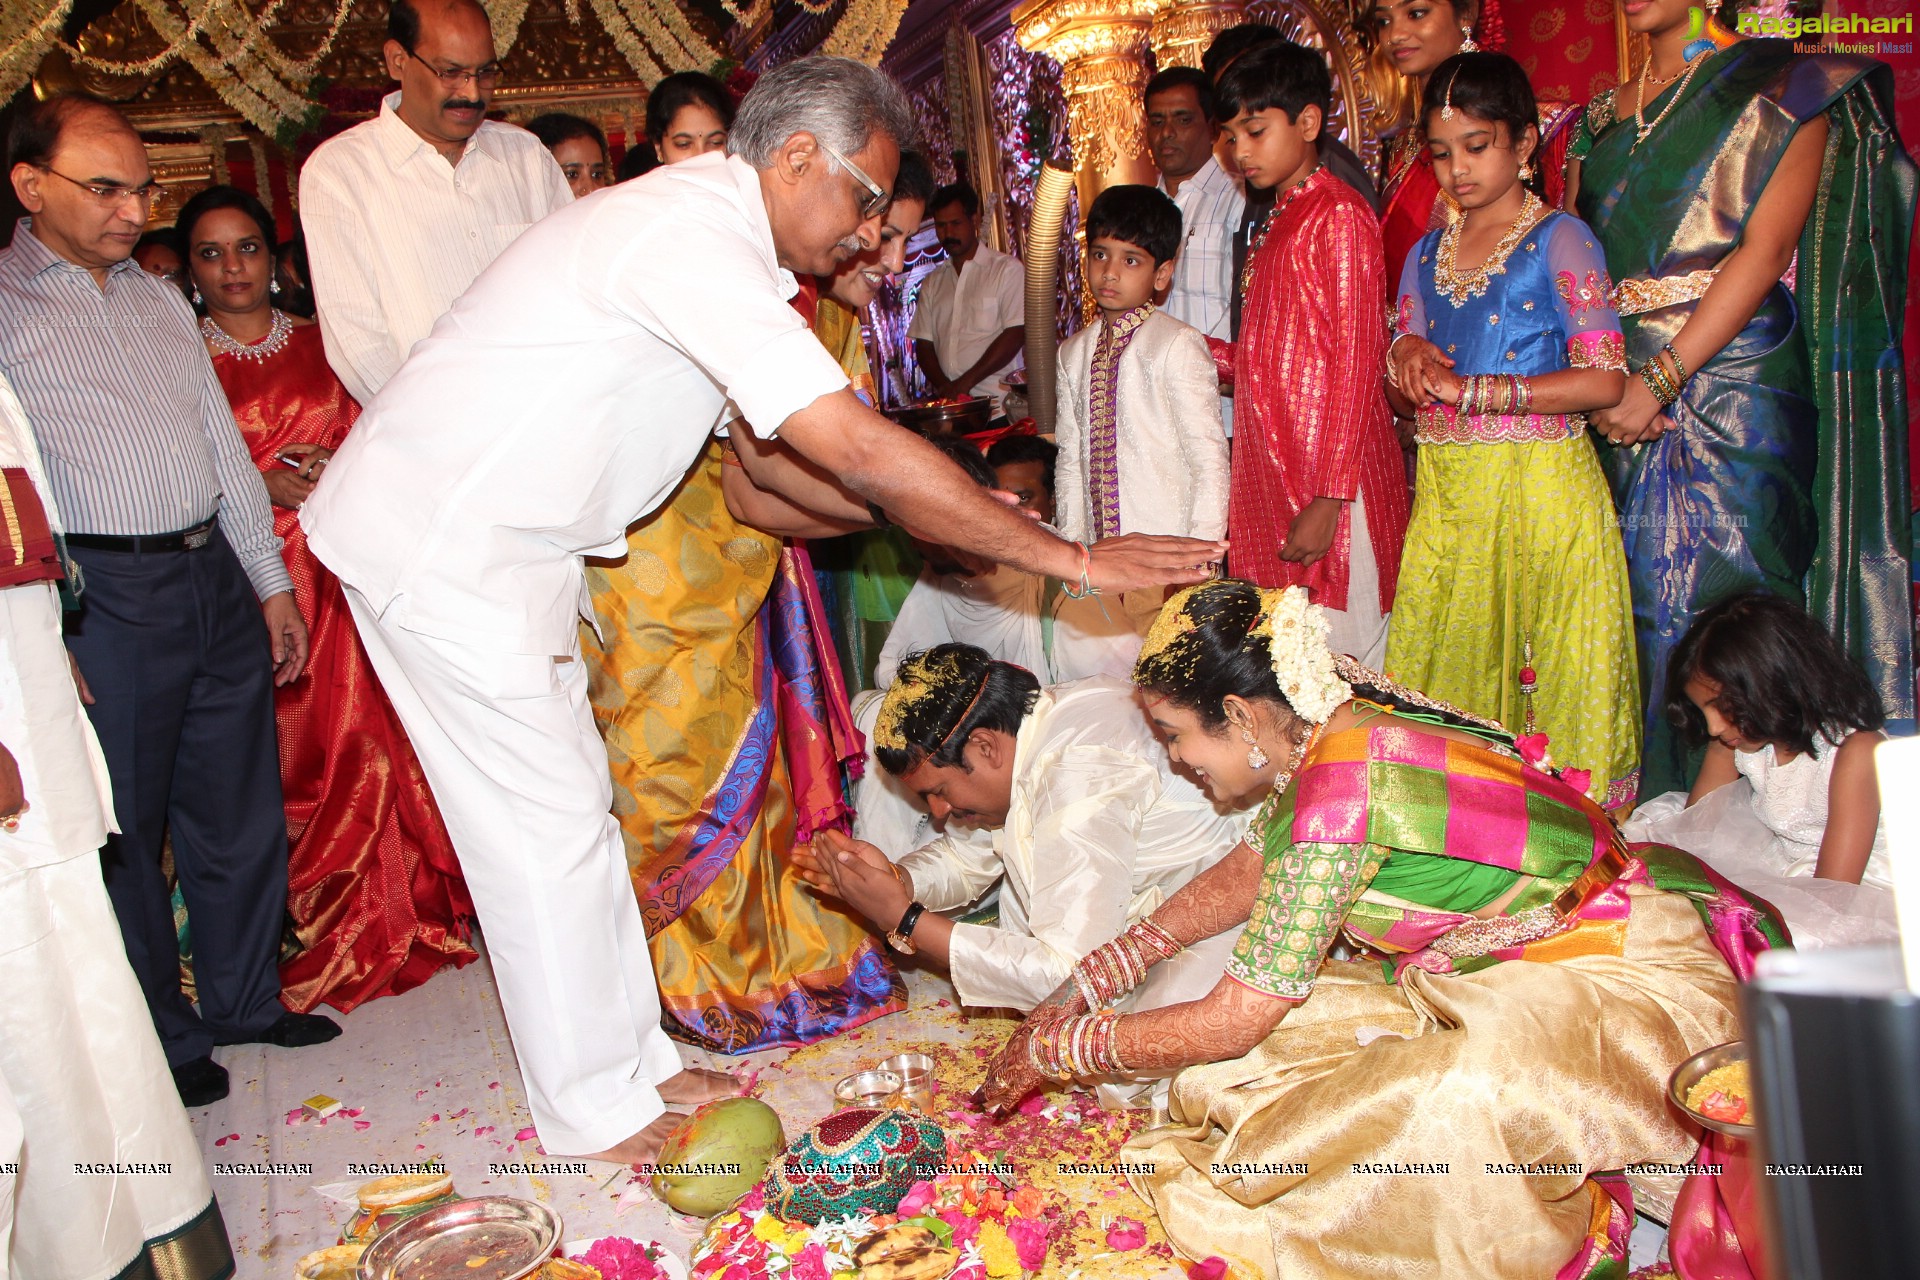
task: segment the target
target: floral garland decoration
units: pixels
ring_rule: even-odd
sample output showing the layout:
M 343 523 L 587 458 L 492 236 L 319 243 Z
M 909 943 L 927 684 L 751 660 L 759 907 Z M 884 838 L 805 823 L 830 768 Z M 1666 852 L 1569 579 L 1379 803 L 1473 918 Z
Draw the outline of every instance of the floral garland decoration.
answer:
M 54 46 L 71 10 L 71 0 L 43 0 L 39 8 L 30 0 L 21 3 L 11 0 L 0 8 L 0 102 L 7 101 L 30 80 L 47 51 Z
M 823 55 L 848 57 L 876 66 L 894 37 L 907 6 L 906 0 L 849 0 L 846 10 L 819 51 Z
M 1252 633 L 1268 635 L 1272 667 L 1281 692 L 1295 712 L 1312 723 L 1324 723 L 1340 705 L 1352 696 L 1352 686 L 1337 673 L 1336 660 L 1327 641 L 1329 627 L 1326 608 L 1312 604 L 1307 589 L 1296 586 L 1262 591 L 1263 617 Z

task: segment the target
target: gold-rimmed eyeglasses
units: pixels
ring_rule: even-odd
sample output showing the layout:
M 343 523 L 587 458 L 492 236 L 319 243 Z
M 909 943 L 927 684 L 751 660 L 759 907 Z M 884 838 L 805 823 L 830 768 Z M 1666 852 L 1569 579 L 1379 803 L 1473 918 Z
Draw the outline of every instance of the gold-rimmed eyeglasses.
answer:
M 480 88 L 489 88 L 498 82 L 502 73 L 500 64 L 496 62 L 473 68 L 455 66 L 446 68 L 439 67 L 423 58 L 411 49 L 406 49 L 407 54 L 430 70 L 447 90 L 457 90 L 470 79 Z
M 41 170 L 84 190 L 103 205 L 115 207 L 130 198 L 144 206 L 149 205 L 159 196 L 164 187 L 158 180 L 150 180 L 141 186 L 133 187 L 119 184 L 90 182 L 74 179 L 46 165 L 39 165 Z
M 860 212 L 864 220 L 881 214 L 891 202 L 891 193 L 883 188 L 843 154 L 823 139 L 816 139 L 824 150 L 868 191 L 869 195 L 861 204 Z

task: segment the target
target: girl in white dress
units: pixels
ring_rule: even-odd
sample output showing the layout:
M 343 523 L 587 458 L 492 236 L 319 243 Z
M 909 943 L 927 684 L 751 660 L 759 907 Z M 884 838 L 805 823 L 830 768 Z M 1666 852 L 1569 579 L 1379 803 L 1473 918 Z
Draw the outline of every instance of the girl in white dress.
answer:
M 1630 838 L 1677 843 L 1780 908 L 1801 947 L 1888 937 L 1893 921 L 1885 827 L 1872 757 L 1885 719 L 1874 687 L 1821 626 L 1798 605 L 1757 591 L 1733 597 L 1700 614 L 1674 654 L 1667 689 L 1667 712 L 1682 732 L 1708 748 L 1691 793 L 1670 792 L 1643 805 L 1626 827 Z

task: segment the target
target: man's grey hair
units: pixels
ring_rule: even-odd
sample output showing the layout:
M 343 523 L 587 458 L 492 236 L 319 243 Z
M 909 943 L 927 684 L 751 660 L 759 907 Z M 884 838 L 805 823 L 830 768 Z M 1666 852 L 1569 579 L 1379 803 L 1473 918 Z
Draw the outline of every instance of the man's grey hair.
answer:
M 741 103 L 728 136 L 727 151 L 761 170 L 772 166 L 780 147 L 796 133 L 806 132 L 848 157 L 867 148 L 876 132 L 889 136 L 902 152 L 916 147 L 919 133 L 912 108 L 900 87 L 889 76 L 859 61 L 838 57 L 813 56 L 786 63 L 760 77 Z M 830 172 L 839 169 L 829 156 Z

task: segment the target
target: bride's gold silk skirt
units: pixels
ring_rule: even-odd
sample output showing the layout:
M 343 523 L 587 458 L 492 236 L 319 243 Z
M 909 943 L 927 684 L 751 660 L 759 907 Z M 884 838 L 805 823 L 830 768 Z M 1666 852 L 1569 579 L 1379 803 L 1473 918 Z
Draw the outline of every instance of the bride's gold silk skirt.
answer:
M 1438 975 L 1410 966 L 1398 986 L 1384 979 L 1379 963 L 1327 962 L 1309 997 L 1245 1058 L 1185 1069 L 1171 1083 L 1172 1124 L 1137 1136 L 1122 1158 L 1154 1166 L 1131 1181 L 1153 1205 L 1175 1246 L 1192 1257 L 1223 1256 L 1239 1275 L 1276 1278 L 1445 1277 L 1449 1280 L 1549 1280 L 1576 1255 L 1594 1227 L 1600 1196 L 1586 1176 L 1642 1162 L 1686 1162 L 1700 1138 L 1663 1100 L 1670 1070 L 1694 1052 L 1738 1037 L 1736 982 L 1688 898 L 1635 884 L 1626 921 L 1587 921 L 1551 942 L 1551 962 L 1518 959 L 1466 974 Z

